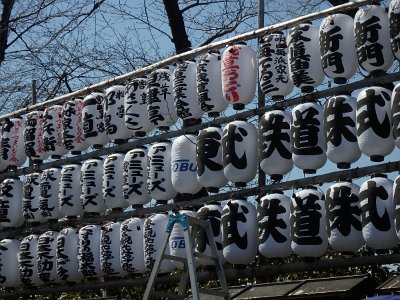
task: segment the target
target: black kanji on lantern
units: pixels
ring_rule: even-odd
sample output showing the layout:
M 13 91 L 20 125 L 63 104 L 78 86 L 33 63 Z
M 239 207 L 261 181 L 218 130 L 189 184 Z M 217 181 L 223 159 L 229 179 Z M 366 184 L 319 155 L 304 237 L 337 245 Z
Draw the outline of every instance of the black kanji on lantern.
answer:
M 221 134 L 216 131 L 207 131 L 203 130 L 199 134 L 196 147 L 198 175 L 201 176 L 205 173 L 205 167 L 212 171 L 221 171 L 223 168 L 222 164 L 214 160 L 216 158 L 221 147 Z
M 262 118 L 260 126 L 260 139 L 261 159 L 265 159 L 270 157 L 277 150 L 281 157 L 287 159 L 291 159 L 292 156 L 290 150 L 282 143 L 285 142 L 290 143 L 290 136 L 288 132 L 283 132 L 290 129 L 290 124 L 284 120 L 284 115 L 272 113 L 268 115 L 268 118 Z
M 222 215 L 223 235 L 223 243 L 224 247 L 229 245 L 234 244 L 241 249 L 247 249 L 248 243 L 247 232 L 242 235 L 241 234 L 238 227 L 240 221 L 242 223 L 247 223 L 247 219 L 246 215 L 250 212 L 247 207 L 236 202 L 228 201 L 227 205 L 230 209 L 224 209 Z
M 244 128 L 239 127 L 235 124 L 228 124 L 224 131 L 222 141 L 225 152 L 223 155 L 223 164 L 226 166 L 231 163 L 235 168 L 240 169 L 245 169 L 247 166 L 247 159 L 245 151 L 240 158 L 236 151 L 236 144 L 239 142 L 243 142 L 248 133 Z M 235 132 L 237 128 L 238 132 Z
M 335 66 L 335 70 L 332 72 L 339 74 L 344 72 L 344 68 L 342 59 L 343 55 L 342 53 L 338 52 L 340 42 L 343 38 L 343 35 L 339 33 L 342 29 L 338 26 L 335 26 L 327 31 L 320 31 L 320 45 L 321 59 L 324 70 L 325 69 L 331 66 Z
M 392 47 L 393 53 L 397 53 L 399 51 L 400 47 L 400 13 L 396 13 L 393 11 L 391 11 L 389 17 L 389 29 L 391 41 L 391 45 Z
M 211 226 L 214 237 L 219 237 L 221 230 L 221 212 L 216 209 L 211 209 L 208 207 L 204 207 L 197 213 L 197 218 L 209 221 Z M 199 226 L 198 225 L 196 231 L 194 232 L 195 236 L 196 250 L 202 253 L 206 250 L 207 245 L 210 245 L 205 229 Z M 222 250 L 222 243 L 215 241 L 217 250 Z
M 260 207 L 258 219 L 259 223 L 259 233 L 260 231 L 259 242 L 264 243 L 269 239 L 270 235 L 276 243 L 283 243 L 287 241 L 287 237 L 286 237 L 277 229 L 287 229 L 288 226 L 284 220 L 280 216 L 286 213 L 287 211 L 285 207 L 281 205 L 281 199 L 272 198 L 262 202 Z

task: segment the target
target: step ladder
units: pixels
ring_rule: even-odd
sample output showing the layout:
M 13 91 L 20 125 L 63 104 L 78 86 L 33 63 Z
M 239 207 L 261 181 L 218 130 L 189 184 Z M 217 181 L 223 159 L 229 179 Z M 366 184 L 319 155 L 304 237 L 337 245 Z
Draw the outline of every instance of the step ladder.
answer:
M 218 257 L 217 250 L 211 226 L 208 221 L 177 213 L 174 215 L 170 215 L 166 231 L 166 235 L 163 240 L 149 279 L 143 298 L 143 300 L 151 299 L 151 296 L 160 297 L 165 297 L 171 299 L 184 299 L 188 278 L 190 276 L 190 280 L 193 300 L 200 300 L 199 294 L 206 294 L 215 296 L 230 300 L 230 296 L 228 287 L 221 263 Z M 162 262 L 165 259 L 182 262 L 184 266 L 181 277 L 178 294 L 159 292 L 154 290 L 154 284 Z M 213 261 L 220 281 L 221 290 L 207 289 L 200 289 L 197 284 L 196 266 L 195 257 L 211 260 Z M 175 256 L 165 254 L 165 250 L 168 245 L 169 240 L 173 227 L 177 223 L 183 227 L 185 244 L 186 258 Z M 194 246 L 194 240 L 195 234 L 190 234 L 199 228 L 197 227 L 203 227 L 207 235 L 211 250 L 211 256 L 195 251 Z

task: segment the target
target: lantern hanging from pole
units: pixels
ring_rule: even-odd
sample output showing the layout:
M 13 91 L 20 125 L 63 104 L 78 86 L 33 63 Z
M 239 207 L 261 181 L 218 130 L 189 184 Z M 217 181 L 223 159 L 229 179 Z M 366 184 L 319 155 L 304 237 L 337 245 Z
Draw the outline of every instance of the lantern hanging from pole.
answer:
M 251 124 L 243 120 L 237 120 L 227 124 L 223 129 L 222 148 L 224 173 L 227 179 L 235 183 L 239 187 L 243 187 L 255 177 L 257 170 L 257 146 L 257 132 L 255 127 Z
M 25 152 L 26 156 L 34 161 L 32 162 L 40 162 L 48 157 L 48 153 L 45 151 L 43 138 L 44 126 L 44 115 L 42 111 L 34 111 L 26 114 L 26 120 L 24 134 Z
M 344 14 L 335 14 L 329 16 L 322 20 L 319 30 L 319 42 L 322 65 L 324 73 L 337 84 L 344 84 L 354 75 L 357 70 L 357 57 L 355 49 L 354 32 L 354 21 L 352 17 Z
M 81 202 L 84 212 L 89 213 L 93 213 L 98 214 L 104 212 L 106 208 L 102 195 L 103 181 L 103 160 L 100 158 L 97 158 L 84 161 L 81 168 L 81 194 L 80 196 Z
M 38 244 L 38 240 L 39 236 L 35 234 L 32 234 L 25 237 L 21 240 L 19 251 L 18 251 L 13 254 L 18 253 L 19 269 L 22 284 L 26 286 L 33 286 L 38 285 L 43 282 L 39 279 L 38 269 L 37 254 Z
M 63 127 L 62 115 L 63 107 L 60 105 L 54 105 L 47 108 L 44 112 L 44 129 L 43 136 L 44 148 L 48 155 L 54 156 L 54 158 L 60 158 L 68 152 L 63 143 L 63 137 L 62 133 Z
M 289 73 L 290 78 L 296 87 L 300 88 L 303 93 L 310 93 L 324 81 L 324 75 L 320 58 L 319 45 L 319 28 L 309 23 L 303 23 L 296 26 L 289 31 L 287 39 L 288 49 Z
M 289 80 L 289 75 L 287 56 L 287 47 L 285 35 L 279 31 L 265 36 L 261 38 L 260 47 L 260 56 L 258 65 L 258 69 L 261 89 L 264 94 L 271 97 L 274 100 L 281 100 L 292 92 L 293 88 L 293 83 Z
M 62 134 L 63 143 L 65 148 L 70 151 L 74 154 L 80 154 L 80 152 L 85 150 L 89 147 L 86 141 L 85 141 L 83 129 L 83 120 L 82 113 L 84 102 L 82 98 L 76 98 L 71 100 L 66 101 L 63 105 L 62 118 L 63 127 Z
M 89 144 L 96 148 L 101 148 L 110 141 L 105 129 L 103 117 L 104 113 L 103 105 L 105 101 L 103 92 L 92 92 L 91 94 L 86 96 L 84 100 L 82 112 L 83 124 L 83 132 L 85 141 Z
M 148 190 L 151 197 L 152 198 L 158 201 L 169 200 L 175 197 L 177 193 L 174 189 L 172 185 L 171 176 L 171 141 L 162 141 L 152 145 L 148 152 L 148 178 L 147 182 L 148 186 Z
M 293 195 L 291 206 L 290 222 L 291 230 L 292 249 L 295 254 L 301 257 L 320 257 L 327 251 L 328 243 L 328 239 L 326 230 L 325 203 L 324 194 L 311 185 L 298 192 Z
M 82 274 L 78 270 L 78 230 L 74 228 L 69 227 L 61 230 L 58 235 L 57 240 L 57 247 L 56 251 L 57 263 L 57 274 L 60 279 L 67 282 L 79 282 L 83 278 Z
M 209 192 L 217 193 L 221 187 L 225 186 L 228 181 L 224 174 L 223 168 L 222 145 L 222 140 L 223 132 L 218 126 L 211 126 L 200 131 L 197 139 L 196 148 L 197 178 L 197 179 L 202 186 L 207 188 Z
M 357 101 L 357 109 L 356 113 L 357 125 L 357 134 L 359 147 L 364 154 L 370 157 L 371 161 L 378 162 L 383 161 L 384 157 L 392 152 L 395 146 L 392 134 L 391 107 L 391 91 L 382 87 L 375 86 L 364 89 L 358 94 Z
M 100 247 L 100 262 L 102 271 L 108 276 L 122 276 L 127 275 L 122 268 L 120 258 L 120 233 L 121 221 L 118 222 L 110 222 L 102 226 L 101 230 Z
M 134 205 L 142 205 L 148 203 L 151 199 L 148 192 L 147 187 L 148 170 L 147 169 L 147 147 L 138 147 L 127 152 L 124 158 L 123 167 L 123 197 L 127 203 Z
M 302 169 L 305 174 L 313 174 L 324 165 L 327 159 L 325 152 L 326 146 L 324 138 L 323 117 L 323 110 L 322 106 L 314 102 L 307 102 L 309 103 L 300 104 L 293 108 L 292 113 L 291 133 L 292 137 L 291 141 L 292 145 L 292 158 L 294 163 L 298 168 Z
M 27 175 L 26 174 L 22 189 L 22 203 L 23 215 L 26 221 L 30 223 L 39 223 L 45 221 L 45 218 L 43 217 L 39 208 L 40 206 L 40 181 L 41 173 L 31 173 Z
M 78 240 L 78 270 L 83 276 L 88 277 L 97 277 L 105 275 L 101 269 L 100 260 L 100 247 L 101 225 L 87 225 L 79 229 Z
M 60 179 L 58 198 L 59 204 L 59 211 L 64 215 L 70 217 L 75 217 L 81 215 L 83 211 L 80 198 L 81 190 L 81 164 L 71 164 L 69 165 L 64 165 L 61 170 Z
M 174 102 L 172 82 L 172 78 L 171 72 L 167 69 L 159 69 L 154 71 L 148 76 L 147 81 L 147 105 L 148 115 L 150 120 L 155 126 L 157 128 L 161 130 L 167 130 L 176 122 L 178 117 L 174 108 Z
M 351 164 L 357 161 L 361 155 L 357 140 L 356 119 L 356 101 L 353 97 L 345 95 L 331 97 L 324 105 L 324 125 L 326 145 L 326 154 L 329 160 L 337 164 L 338 168 L 345 169 L 350 168 Z
M 123 167 L 124 159 L 125 155 L 121 153 L 115 153 L 110 155 L 105 158 L 103 168 L 104 168 L 103 175 L 103 186 L 102 191 L 103 199 L 105 204 L 108 208 L 117 209 L 121 209 L 126 207 L 128 203 L 124 200 L 123 193 Z
M 400 28 L 398 25 L 400 22 L 400 1 L 398 0 L 393 0 L 390 2 L 388 16 L 389 14 L 389 28 L 390 36 L 392 51 L 395 57 L 399 60 L 400 60 Z
M 18 254 L 20 247 L 20 241 L 16 239 L 4 239 L 0 241 L 0 276 L 1 280 L 0 287 L 15 287 L 21 285 L 21 280 L 19 270 Z
M 105 90 L 104 113 L 104 120 L 105 130 L 109 138 L 113 140 L 117 143 L 123 142 L 125 140 L 129 139 L 132 135 L 130 131 L 125 124 L 125 118 L 124 95 L 125 87 L 122 85 L 115 85 Z
M 131 135 L 138 137 L 143 137 L 154 128 L 154 124 L 150 120 L 148 115 L 147 106 L 147 95 L 146 86 L 147 82 L 146 78 L 135 78 L 127 83 L 125 87 L 124 103 L 125 113 L 125 125 L 131 133 Z
M 364 243 L 364 240 L 362 234 L 361 213 L 359 197 L 359 186 L 356 185 L 350 182 L 337 182 L 329 187 L 326 192 L 326 215 L 328 240 L 330 245 L 334 250 L 342 252 L 355 252 L 359 250 Z
M 209 117 L 217 117 L 228 107 L 228 102 L 226 101 L 222 92 L 221 63 L 221 54 L 216 50 L 205 54 L 201 57 L 197 65 L 196 79 L 197 83 L 197 99 L 199 104 L 204 112 L 207 112 Z
M 145 265 L 148 271 L 152 269 L 156 261 L 159 251 L 161 251 L 161 244 L 164 238 L 169 218 L 167 213 L 159 213 L 148 216 L 144 223 L 144 231 L 143 235 L 144 243 L 144 255 Z M 161 264 L 159 271 L 161 273 L 168 273 L 174 269 L 171 260 L 164 259 Z M 169 247 L 166 247 L 164 254 L 168 255 L 170 254 Z
M 385 10 L 385 8 L 378 5 L 365 5 L 367 6 L 360 7 L 354 17 L 354 35 L 356 47 L 358 62 L 362 68 L 373 76 L 381 74 L 390 68 L 394 60 L 394 59 L 391 47 L 389 29 L 389 18 Z
M 362 232 L 366 245 L 376 250 L 385 249 L 390 249 L 397 246 L 399 242 L 399 238 L 397 236 L 395 226 L 395 209 L 393 199 L 393 181 L 387 178 L 387 176 L 383 174 L 378 174 L 364 182 L 360 187 L 360 198 L 361 210 Z
M 2 181 L 0 185 L 0 225 L 6 227 L 19 227 L 23 225 L 24 221 L 22 206 L 22 189 L 23 183 L 17 178 L 10 178 Z
M 257 239 L 258 235 L 257 230 L 257 216 L 256 209 L 253 204 L 245 200 L 239 199 L 237 200 L 229 200 L 223 208 L 221 221 L 222 225 L 222 232 L 223 254 L 226 261 L 231 264 L 248 265 L 255 259 L 257 252 Z
M 261 198 L 261 201 L 257 213 L 259 233 L 259 244 L 258 248 L 261 255 L 268 258 L 275 258 L 279 257 L 282 258 L 290 256 L 292 252 L 291 246 L 290 225 L 290 211 L 291 199 L 283 194 L 282 192 L 274 192 Z
M 232 104 L 234 110 L 243 110 L 246 104 L 249 104 L 253 99 L 255 95 L 257 78 L 257 61 L 255 52 L 249 47 L 243 43 L 244 44 L 237 44 L 229 46 L 224 50 L 222 57 L 221 75 L 222 77 L 222 88 L 225 99 L 227 102 Z
M 57 274 L 57 258 L 56 254 L 57 248 L 57 242 L 58 232 L 54 231 L 47 231 L 39 236 L 38 241 L 37 259 L 38 261 L 38 271 L 39 277 L 44 283 L 57 282 L 60 280 Z
M 221 219 L 222 213 L 222 206 L 217 202 L 205 205 L 197 211 L 197 218 L 199 219 L 208 221 L 210 224 L 218 256 L 221 263 L 223 264 L 225 261 L 223 254 L 222 237 Z M 195 248 L 197 252 L 207 255 L 212 255 L 212 253 L 210 245 L 210 241 L 207 236 L 206 231 L 202 227 L 198 226 L 194 233 L 195 237 Z M 206 259 L 198 258 L 197 261 L 200 265 L 214 265 L 211 261 Z
M 397 147 L 400 148 L 400 83 L 394 87 L 393 92 L 391 98 L 391 110 L 392 126 L 394 142 Z
M 172 145 L 171 152 L 171 170 L 172 174 L 171 179 L 173 188 L 179 193 L 185 194 L 189 194 L 193 195 L 200 191 L 202 187 L 197 179 L 197 175 L 196 171 L 197 167 L 196 158 L 196 148 L 197 136 L 193 134 L 187 134 L 179 136 L 175 139 Z
M 40 184 L 40 192 L 39 209 L 43 217 L 47 220 L 56 220 L 61 218 L 64 216 L 59 210 L 58 199 L 59 187 L 61 175 L 61 168 L 51 168 L 43 171 L 41 175 Z
M 196 64 L 193 60 L 188 60 L 178 64 L 175 69 L 173 73 L 173 87 L 174 103 L 177 114 L 178 117 L 184 120 L 187 125 L 191 125 L 201 118 L 204 112 L 201 108 L 199 103 L 197 100 L 196 77 Z
M 123 270 L 129 274 L 142 274 L 147 271 L 144 260 L 144 218 L 131 218 L 122 222 L 120 229 L 120 254 L 121 266 Z
M 291 118 L 290 114 L 281 110 L 274 110 L 265 113 L 262 117 L 260 123 L 259 138 L 258 142 L 259 146 L 260 164 L 261 169 L 267 174 L 270 175 L 272 180 L 277 181 L 282 180 L 283 175 L 291 171 L 293 167 L 291 144 L 291 136 L 290 132 Z
M 2 125 L 0 146 L 1 152 L 1 158 L 4 164 L 15 167 L 22 166 L 25 162 L 27 157 L 26 156 L 24 148 L 24 130 L 25 126 L 24 122 L 22 118 L 6 118 Z
M 399 239 L 400 239 L 400 175 L 399 175 L 395 178 L 393 188 L 393 206 L 395 210 L 394 213 L 394 221 L 396 233 Z

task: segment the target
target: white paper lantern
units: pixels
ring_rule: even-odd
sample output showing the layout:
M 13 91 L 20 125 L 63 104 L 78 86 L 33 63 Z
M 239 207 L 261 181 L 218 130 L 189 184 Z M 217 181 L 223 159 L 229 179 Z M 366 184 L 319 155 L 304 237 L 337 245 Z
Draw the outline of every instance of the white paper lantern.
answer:
M 25 162 L 27 157 L 26 156 L 24 148 L 24 130 L 25 126 L 24 121 L 20 118 L 6 118 L 2 125 L 0 146 L 1 154 L 1 158 L 4 163 L 8 166 L 22 166 Z
M 108 135 L 106 134 L 103 117 L 104 111 L 103 107 L 104 99 L 104 94 L 101 92 L 92 92 L 91 94 L 86 96 L 84 100 L 82 112 L 83 124 L 83 130 L 85 141 L 96 148 L 101 148 L 108 143 L 109 139 Z
M 55 158 L 59 158 L 68 152 L 65 147 L 63 143 L 63 134 L 62 136 L 63 124 L 62 115 L 63 107 L 60 105 L 54 105 L 47 108 L 44 112 L 44 124 L 43 141 L 45 150 L 48 155 L 52 155 Z
M 19 270 L 18 254 L 20 247 L 20 241 L 15 239 L 4 239 L 0 241 L 0 287 L 15 287 L 21 284 L 21 280 Z
M 71 217 L 75 217 L 81 215 L 83 212 L 83 210 L 80 198 L 81 192 L 81 164 L 71 164 L 69 165 L 64 165 L 61 170 L 58 196 L 59 206 L 59 210 L 63 215 Z
M 260 204 L 257 211 L 259 234 L 259 244 L 258 248 L 261 255 L 268 258 L 274 258 L 278 257 L 283 258 L 291 255 L 292 251 L 291 247 L 290 224 L 290 211 L 291 199 L 280 192 L 274 192 L 261 198 Z
M 222 57 L 221 76 L 222 74 L 222 88 L 225 100 L 233 105 L 233 109 L 238 110 L 243 110 L 246 104 L 249 104 L 253 99 L 255 95 L 257 72 L 257 61 L 255 52 L 249 47 L 244 44 L 236 44 L 227 47 L 224 51 Z
M 394 148 L 394 140 L 392 134 L 391 109 L 391 91 L 385 88 L 379 87 L 369 87 L 360 92 L 357 98 L 357 109 L 356 113 L 357 123 L 357 134 L 359 147 L 364 154 L 370 157 L 371 161 L 378 162 L 383 161 L 384 157 L 392 152 Z
M 57 238 L 57 247 L 56 251 L 57 263 L 57 274 L 60 279 L 67 282 L 78 282 L 83 278 L 82 274 L 78 270 L 78 230 L 74 228 L 68 227 L 70 228 L 65 228 L 60 231 Z
M 360 195 L 359 193 L 361 208 L 362 233 L 367 246 L 377 250 L 384 249 L 389 249 L 397 246 L 399 239 L 396 234 L 394 218 L 394 214 L 395 208 L 393 200 L 393 180 L 387 179 L 386 175 L 377 175 L 374 177 L 364 182 L 360 187 Z
M 121 266 L 123 270 L 129 274 L 141 274 L 147 271 L 144 260 L 144 218 L 131 218 L 122 222 L 120 229 L 120 254 Z
M 121 209 L 127 206 L 128 203 L 124 200 L 123 193 L 123 167 L 124 159 L 125 155 L 121 153 L 115 153 L 106 157 L 105 161 L 104 159 L 103 184 L 102 193 L 105 204 L 108 208 L 117 209 Z
M 179 193 L 185 194 L 189 194 L 193 195 L 200 191 L 202 187 L 197 179 L 197 175 L 196 171 L 197 167 L 196 158 L 196 148 L 197 136 L 193 134 L 186 134 L 176 138 L 172 144 L 171 153 L 171 170 L 172 174 L 171 177 L 173 188 Z
M 169 241 L 169 247 L 170 255 L 185 258 L 187 258 L 186 253 L 186 245 L 184 237 L 184 231 L 181 225 L 177 222 L 176 222 L 173 227 L 171 233 Z M 180 209 L 179 214 L 186 214 L 186 215 L 191 217 L 196 218 L 196 212 L 188 210 L 181 210 Z M 172 260 L 172 265 L 177 268 L 181 270 L 182 270 L 184 266 L 183 263 L 176 261 Z M 193 234 L 192 230 L 192 226 L 187 229 L 190 230 L 191 234 Z
M 389 28 L 391 44 L 392 50 L 395 57 L 399 60 L 400 60 L 400 28 L 398 24 L 400 23 L 400 1 L 398 0 L 393 0 L 390 2 L 389 9 Z
M 222 140 L 223 132 L 219 127 L 211 126 L 200 131 L 197 139 L 196 146 L 197 177 L 199 183 L 209 191 L 214 193 L 218 192 L 220 188 L 226 185 L 228 181 L 224 174 L 223 168 L 222 145 Z
M 228 107 L 228 103 L 225 99 L 221 88 L 222 84 L 221 71 L 221 54 L 217 51 L 213 52 L 213 51 L 203 55 L 198 62 L 196 75 L 197 87 L 197 99 L 200 106 L 203 111 L 208 113 L 208 117 L 216 117 Z
M 103 180 L 103 160 L 99 158 L 95 158 L 83 162 L 81 169 L 81 197 L 80 195 L 81 202 L 84 212 L 89 213 L 101 213 L 105 211 L 106 207 L 102 196 Z
M 222 235 L 221 216 L 222 218 L 222 206 L 218 203 L 210 203 L 200 208 L 197 212 L 197 218 L 203 220 L 208 221 L 210 224 L 219 260 L 222 265 L 225 261 L 223 254 Z M 197 252 L 210 256 L 213 255 L 211 250 L 210 243 L 205 230 L 201 227 L 197 227 L 197 230 L 194 232 L 195 236 L 195 248 Z M 197 261 L 200 265 L 215 265 L 212 261 L 200 258 L 198 258 Z
M 38 239 L 37 258 L 38 271 L 39 277 L 43 283 L 58 282 L 59 278 L 57 274 L 57 258 L 56 254 L 57 248 L 57 242 L 58 232 L 54 231 L 47 231 L 40 235 Z
M 167 69 L 159 69 L 154 71 L 148 76 L 147 81 L 147 98 L 147 105 L 148 115 L 150 120 L 155 126 L 157 128 L 161 130 L 167 130 L 176 122 L 178 117 L 174 108 L 174 102 L 172 82 L 172 78 L 171 72 Z
M 109 138 L 114 140 L 116 143 L 124 141 L 132 136 L 131 132 L 128 129 L 125 124 L 125 118 L 124 95 L 125 87 L 122 85 L 115 85 L 105 90 L 104 113 L 104 120 L 105 130 Z
M 324 75 L 320 58 L 319 45 L 319 28 L 309 23 L 302 23 L 290 29 L 287 39 L 288 49 L 289 75 L 291 80 L 295 86 L 301 88 L 302 93 L 307 93 L 311 92 L 324 81 Z
M 21 240 L 20 246 L 18 254 L 19 268 L 20 276 L 22 284 L 28 286 L 38 285 L 43 282 L 39 279 L 38 268 L 37 256 L 38 244 L 38 240 L 39 236 L 35 234 L 32 234 L 25 237 Z
M 43 221 L 46 219 L 42 215 L 39 208 L 40 206 L 40 181 L 41 173 L 31 173 L 26 176 L 23 184 L 22 191 L 22 203 L 23 215 L 26 221 L 30 223 L 38 223 Z
M 334 249 L 341 252 L 354 252 L 358 251 L 364 242 L 362 234 L 361 213 L 359 197 L 359 186 L 356 185 L 350 182 L 337 182 L 329 187 L 326 192 L 326 208 L 327 230 L 329 244 Z
M 377 75 L 389 69 L 392 64 L 394 59 L 391 47 L 389 29 L 389 19 L 384 7 L 381 7 L 377 5 L 365 5 L 367 6 L 360 7 L 354 18 L 354 33 L 358 62 L 361 67 L 372 75 Z
M 323 117 L 323 109 L 321 105 L 313 102 L 301 104 L 293 108 L 292 113 L 291 136 L 292 134 L 292 158 L 294 163 L 298 168 L 302 169 L 304 173 L 312 174 L 324 165 L 327 159 L 325 152 L 326 146 L 324 138 Z
M 40 186 L 39 211 L 40 210 L 43 217 L 48 220 L 56 220 L 64 216 L 59 210 L 58 196 L 60 180 L 61 176 L 61 172 L 60 168 L 51 168 L 45 170 L 41 173 Z
M 23 225 L 25 219 L 24 218 L 22 208 L 22 189 L 23 183 L 17 178 L 10 178 L 2 181 L 0 185 L 0 225 L 7 227 L 19 227 Z
M 148 270 L 152 269 L 154 265 L 159 252 L 161 249 L 161 244 L 164 239 L 166 232 L 168 221 L 168 213 L 159 213 L 151 215 L 145 220 L 144 225 L 144 231 L 143 235 L 144 243 L 144 255 L 145 265 Z M 159 273 L 167 273 L 173 270 L 174 268 L 170 260 L 164 259 L 161 264 L 159 271 Z M 166 247 L 164 254 L 170 255 L 169 247 Z
M 286 38 L 282 32 L 275 32 L 261 38 L 260 49 L 260 55 L 258 69 L 261 89 L 265 95 L 272 97 L 275 100 L 280 100 L 291 93 L 293 89 L 293 84 L 289 78 L 289 73 L 287 57 L 287 49 Z
M 172 185 L 171 176 L 171 141 L 162 141 L 151 146 L 148 152 L 148 182 L 147 180 L 149 195 L 154 199 L 158 201 L 169 200 L 175 197 L 177 193 L 174 189 Z
M 394 87 L 393 92 L 391 98 L 391 112 L 392 124 L 393 136 L 395 144 L 399 149 L 400 147 L 400 83 Z
M 101 230 L 100 247 L 100 260 L 101 268 L 104 273 L 109 276 L 123 276 L 126 274 L 122 268 L 121 264 L 120 255 L 120 232 L 121 222 L 111 222 L 102 226 Z
M 151 199 L 148 192 L 147 187 L 147 179 L 148 175 L 147 164 L 147 147 L 138 147 L 127 152 L 124 158 L 123 167 L 123 195 L 126 202 L 133 205 L 142 205 L 148 203 Z
M 84 102 L 82 98 L 76 98 L 71 100 L 66 101 L 63 105 L 62 118 L 63 127 L 62 134 L 63 143 L 65 148 L 70 151 L 74 154 L 78 154 L 82 151 L 87 149 L 89 145 L 85 140 L 84 136 L 83 127 L 83 120 L 82 113 Z
M 223 254 L 226 261 L 231 264 L 248 265 L 255 259 L 258 247 L 257 218 L 256 208 L 249 202 L 239 199 L 241 200 L 229 200 L 223 208 L 221 221 L 222 225 L 222 232 Z
M 294 194 L 292 199 L 290 219 L 292 245 L 292 249 L 295 254 L 301 257 L 321 257 L 327 250 L 328 244 L 328 240 L 326 228 L 326 212 L 324 194 L 316 189 L 315 187 L 309 186 Z
M 197 99 L 196 76 L 196 62 L 188 60 L 178 64 L 175 69 L 173 73 L 173 88 L 174 102 L 175 108 L 177 112 L 177 116 L 185 121 L 189 125 L 196 122 L 197 119 L 201 118 L 204 112 L 203 112 Z
M 102 276 L 105 274 L 101 269 L 100 260 L 100 247 L 101 225 L 88 225 L 80 228 L 78 238 L 78 270 L 83 276 L 88 277 L 97 277 Z
M 329 16 L 322 20 L 319 30 L 319 42 L 323 72 L 336 83 L 339 84 L 343 84 L 354 75 L 357 69 L 357 57 L 355 49 L 354 32 L 354 22 L 353 18 L 345 14 L 335 14 Z
M 238 186 L 243 187 L 255 177 L 257 170 L 257 147 L 254 146 L 257 144 L 257 132 L 255 127 L 251 124 L 243 120 L 237 120 L 227 124 L 223 129 L 222 148 L 224 173 L 227 179 L 233 182 Z
M 400 239 L 400 175 L 395 178 L 393 188 L 393 197 L 394 215 L 394 220 L 396 233 L 399 239 Z
M 125 125 L 131 133 L 131 135 L 135 135 L 137 137 L 143 137 L 154 128 L 154 124 L 150 120 L 148 115 L 147 106 L 147 85 L 146 87 L 147 82 L 146 78 L 135 78 L 127 83 L 125 87 L 124 103 L 125 113 Z
M 357 161 L 361 155 L 357 140 L 356 121 L 356 101 L 353 97 L 345 95 L 331 97 L 324 105 L 324 125 L 326 145 L 326 154 L 329 160 L 337 164 L 339 169 L 350 168 L 351 164 Z
M 26 120 L 24 134 L 24 140 L 25 154 L 31 159 L 35 162 L 40 162 L 48 157 L 48 153 L 45 151 L 43 138 L 44 126 L 44 113 L 41 111 L 34 111 L 26 114 Z
M 281 110 L 274 110 L 265 113 L 262 117 L 260 123 L 259 138 L 258 142 L 260 159 L 260 167 L 266 174 L 270 175 L 272 180 L 281 180 L 285 174 L 291 171 L 293 167 L 291 144 L 291 136 L 290 132 L 291 118 L 290 114 Z

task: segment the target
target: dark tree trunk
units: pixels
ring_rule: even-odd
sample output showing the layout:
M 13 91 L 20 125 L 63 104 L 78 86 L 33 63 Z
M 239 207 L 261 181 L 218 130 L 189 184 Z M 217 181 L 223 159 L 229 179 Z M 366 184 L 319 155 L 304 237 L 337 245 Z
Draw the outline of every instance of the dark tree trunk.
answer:
M 190 42 L 186 32 L 183 16 L 178 4 L 178 0 L 163 0 L 163 1 L 168 18 L 173 40 L 171 41 L 174 43 L 177 54 L 182 53 L 188 51 L 191 47 L 191 42 Z
M 15 0 L 2 0 L 3 9 L 0 22 L 0 65 L 4 60 L 5 56 L 5 52 L 7 48 L 9 29 L 9 22 L 11 14 Z

